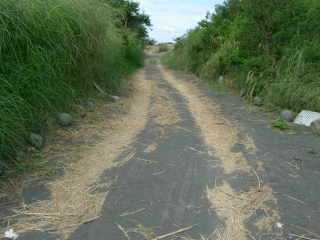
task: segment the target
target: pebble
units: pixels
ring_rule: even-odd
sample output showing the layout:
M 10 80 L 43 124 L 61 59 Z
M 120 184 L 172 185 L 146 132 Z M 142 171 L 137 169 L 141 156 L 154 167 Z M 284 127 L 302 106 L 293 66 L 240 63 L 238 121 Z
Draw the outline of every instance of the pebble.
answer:
M 30 144 L 37 149 L 41 149 L 42 148 L 44 144 L 44 140 L 42 136 L 38 134 L 34 133 L 31 133 L 30 136 Z
M 73 118 L 71 114 L 67 113 L 59 113 L 57 116 L 57 121 L 60 126 L 66 127 L 71 126 L 73 122 Z

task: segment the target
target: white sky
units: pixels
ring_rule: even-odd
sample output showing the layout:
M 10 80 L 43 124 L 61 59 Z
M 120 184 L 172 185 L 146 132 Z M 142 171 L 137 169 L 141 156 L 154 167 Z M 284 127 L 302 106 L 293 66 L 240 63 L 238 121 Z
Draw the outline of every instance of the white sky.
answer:
M 142 9 L 146 14 L 150 15 L 153 25 L 152 29 L 150 33 L 151 37 L 159 42 L 164 42 L 173 41 L 177 37 L 181 36 L 189 30 L 193 28 L 197 23 L 205 17 L 208 11 L 213 12 L 215 4 L 221 4 L 225 1 L 221 0 L 135 0 L 140 3 Z

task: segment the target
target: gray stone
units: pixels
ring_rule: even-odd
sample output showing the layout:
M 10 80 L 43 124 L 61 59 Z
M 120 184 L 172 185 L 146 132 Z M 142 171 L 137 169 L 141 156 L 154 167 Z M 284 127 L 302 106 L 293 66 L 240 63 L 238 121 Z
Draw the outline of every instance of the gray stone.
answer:
M 245 97 L 246 93 L 246 89 L 242 88 L 240 91 L 240 95 L 241 97 Z
M 280 115 L 281 119 L 286 121 L 289 122 L 293 122 L 295 118 L 295 115 L 293 111 L 289 110 L 284 110 L 282 111 L 281 111 Z
M 87 113 L 83 111 L 80 113 L 80 117 L 83 118 L 85 118 L 87 115 Z
M 120 99 L 120 97 L 118 96 L 111 96 L 112 100 L 115 101 L 119 101 Z
M 219 84 L 223 84 L 224 82 L 224 76 L 220 75 L 222 76 L 219 76 L 218 80 Z
M 44 145 L 44 140 L 42 136 L 38 134 L 32 133 L 30 135 L 30 144 L 34 147 L 38 149 L 41 149 Z
M 311 123 L 311 128 L 314 133 L 318 135 L 320 135 L 320 119 L 316 120 Z
M 94 112 L 96 108 L 96 105 L 94 101 L 92 100 L 88 100 L 85 105 L 88 111 L 90 112 Z
M 71 126 L 73 122 L 73 118 L 71 114 L 67 113 L 59 113 L 57 116 L 57 118 L 58 124 L 64 127 L 66 127 Z
M 253 104 L 257 106 L 262 106 L 263 105 L 263 101 L 262 98 L 261 98 L 257 96 L 253 99 Z

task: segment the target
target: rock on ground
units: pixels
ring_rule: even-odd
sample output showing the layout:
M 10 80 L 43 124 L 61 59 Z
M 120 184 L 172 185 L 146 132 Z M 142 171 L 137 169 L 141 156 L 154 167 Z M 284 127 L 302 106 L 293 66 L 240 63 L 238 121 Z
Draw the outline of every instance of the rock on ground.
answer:
M 119 101 L 120 99 L 120 97 L 118 96 L 113 95 L 112 97 L 111 95 L 111 99 L 114 101 Z
M 263 101 L 262 98 L 261 98 L 257 96 L 253 99 L 253 101 L 254 105 L 258 106 L 262 106 L 263 105 Z
M 60 125 L 64 127 L 68 127 L 68 126 L 72 125 L 73 121 L 73 118 L 71 114 L 67 113 L 59 113 L 57 116 L 57 120 L 59 124 Z
M 96 108 L 96 104 L 94 100 L 88 100 L 83 103 L 85 104 L 83 104 L 86 109 L 90 112 L 94 112 Z
M 85 118 L 87 115 L 87 113 L 83 111 L 80 113 L 80 117 L 83 118 Z
M 311 128 L 314 133 L 318 135 L 320 135 L 320 119 L 316 120 L 311 123 Z
M 220 75 L 222 76 L 219 76 L 218 80 L 219 84 L 223 84 L 224 82 L 224 76 Z
M 295 115 L 293 111 L 289 110 L 284 110 L 282 111 L 281 111 L 280 115 L 281 119 L 286 121 L 289 122 L 293 122 L 295 118 Z
M 240 95 L 241 97 L 245 97 L 246 93 L 246 89 L 242 88 L 240 91 Z
M 30 144 L 34 147 L 38 149 L 41 149 L 43 147 L 44 143 L 43 137 L 41 135 L 33 133 L 31 133 L 30 136 Z

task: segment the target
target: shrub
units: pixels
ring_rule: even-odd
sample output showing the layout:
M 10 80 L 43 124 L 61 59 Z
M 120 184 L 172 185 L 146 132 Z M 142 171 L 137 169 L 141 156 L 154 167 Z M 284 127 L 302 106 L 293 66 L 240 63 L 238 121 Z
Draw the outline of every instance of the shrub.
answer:
M 257 95 L 263 95 L 264 99 L 277 106 L 294 109 L 296 111 L 306 108 L 311 110 L 320 111 L 319 97 L 320 93 L 320 28 L 318 22 L 320 14 L 320 2 L 313 0 L 281 0 L 267 1 L 245 0 L 227 0 L 224 4 L 216 7 L 215 12 L 199 23 L 197 27 L 178 40 L 174 51 L 166 57 L 166 62 L 172 66 L 195 73 L 208 80 L 217 79 L 217 75 L 230 75 L 234 81 L 232 85 L 245 90 L 251 98 Z
M 116 91 L 121 85 L 121 76 L 122 76 L 141 64 L 142 52 L 142 44 L 134 32 L 121 27 L 116 17 L 116 11 L 103 1 L 95 0 L 2 0 L 0 4 L 0 98 L 0 161 L 9 164 L 13 163 L 14 153 L 18 151 L 19 147 L 23 146 L 31 131 L 38 132 L 45 127 L 46 119 L 56 112 L 71 108 L 76 99 L 91 94 L 96 83 L 105 88 L 107 92 Z

